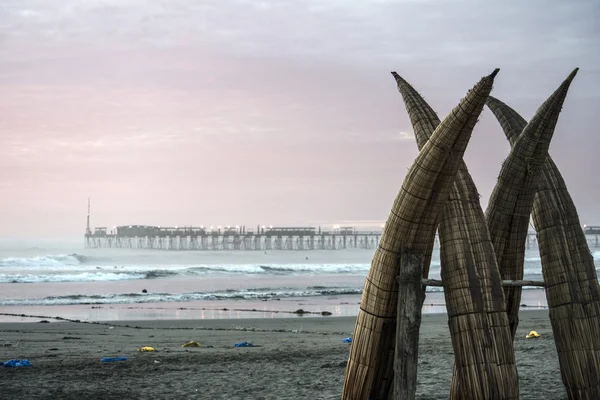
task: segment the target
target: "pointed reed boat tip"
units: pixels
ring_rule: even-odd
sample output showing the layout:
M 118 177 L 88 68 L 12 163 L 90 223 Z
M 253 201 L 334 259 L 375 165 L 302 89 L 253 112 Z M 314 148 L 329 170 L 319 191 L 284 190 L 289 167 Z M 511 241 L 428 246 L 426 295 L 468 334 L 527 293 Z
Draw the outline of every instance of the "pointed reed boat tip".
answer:
M 489 77 L 492 78 L 493 78 L 497 75 L 500 70 L 499 68 L 496 68 Z
M 577 74 L 579 70 L 579 69 L 577 66 L 570 74 L 567 79 L 571 80 L 574 79 L 574 78 Z
M 395 71 L 392 71 L 391 73 L 395 79 L 398 84 L 402 83 L 406 83 L 404 79 Z
M 579 70 L 579 68 L 575 68 L 567 77 L 561 84 L 557 90 L 557 92 L 560 91 L 567 92 L 570 86 L 573 81 Z

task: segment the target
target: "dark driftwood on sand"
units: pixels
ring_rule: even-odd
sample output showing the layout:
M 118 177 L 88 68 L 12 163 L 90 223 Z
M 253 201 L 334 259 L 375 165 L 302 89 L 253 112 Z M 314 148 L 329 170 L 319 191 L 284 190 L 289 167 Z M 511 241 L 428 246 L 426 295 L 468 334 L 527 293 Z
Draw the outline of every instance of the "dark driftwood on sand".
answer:
M 424 258 L 422 254 L 405 251 L 401 255 L 400 273 L 398 278 L 399 288 L 395 353 L 394 372 L 394 399 L 411 400 L 415 398 L 417 383 L 418 349 L 422 307 L 424 297 L 421 283 Z

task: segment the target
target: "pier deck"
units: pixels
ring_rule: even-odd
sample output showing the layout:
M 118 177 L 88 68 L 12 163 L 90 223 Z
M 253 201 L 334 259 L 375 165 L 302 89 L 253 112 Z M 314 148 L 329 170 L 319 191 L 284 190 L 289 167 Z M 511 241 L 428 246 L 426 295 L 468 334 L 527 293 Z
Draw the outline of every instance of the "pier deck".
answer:
M 348 227 L 342 227 L 327 231 L 312 227 L 259 227 L 255 230 L 246 230 L 245 226 L 209 228 L 199 227 L 167 227 L 136 225 L 118 226 L 110 233 L 103 227 L 87 229 L 84 238 L 84 248 L 119 248 L 126 249 L 215 251 L 220 250 L 244 250 L 248 251 L 285 250 L 335 250 L 351 248 L 366 249 L 375 249 L 379 242 L 381 231 L 361 231 Z M 600 233 L 585 233 L 591 249 L 600 247 Z M 538 247 L 536 232 L 530 232 L 527 238 L 527 249 Z M 436 247 L 440 245 L 436 236 Z

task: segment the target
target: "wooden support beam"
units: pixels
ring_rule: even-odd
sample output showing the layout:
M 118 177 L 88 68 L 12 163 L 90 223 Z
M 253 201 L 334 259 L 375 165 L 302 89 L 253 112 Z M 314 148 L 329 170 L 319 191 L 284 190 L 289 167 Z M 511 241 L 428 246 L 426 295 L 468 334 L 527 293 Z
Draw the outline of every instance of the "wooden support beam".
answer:
M 396 334 L 394 369 L 394 383 L 393 387 L 394 399 L 415 400 L 417 381 L 418 350 L 420 323 L 424 293 L 422 287 L 423 255 L 409 252 L 405 250 L 401 255 L 400 273 L 398 277 L 399 283 Z
M 523 280 L 502 280 L 502 287 L 521 287 L 526 286 L 541 287 L 545 287 L 545 283 L 543 281 Z M 440 280 L 430 279 L 422 279 L 421 282 L 422 285 L 431 286 L 442 287 L 444 283 Z
M 503 280 L 502 282 L 502 286 L 506 287 L 510 286 L 517 287 L 529 286 L 540 287 L 545 287 L 545 283 L 543 281 L 521 280 Z

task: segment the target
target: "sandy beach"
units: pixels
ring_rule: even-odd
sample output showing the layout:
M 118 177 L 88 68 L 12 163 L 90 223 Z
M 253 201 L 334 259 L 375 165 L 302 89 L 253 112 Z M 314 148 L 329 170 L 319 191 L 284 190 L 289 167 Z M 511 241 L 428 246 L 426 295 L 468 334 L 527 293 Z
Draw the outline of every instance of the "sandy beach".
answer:
M 352 334 L 355 319 L 350 317 L 295 318 L 221 320 L 176 320 L 83 323 L 65 322 L 0 323 L 0 362 L 12 359 L 28 359 L 33 366 L 26 368 L 0 368 L 0 392 L 12 398 L 47 399 L 172 399 L 336 399 L 340 397 L 349 345 L 341 341 Z M 521 399 L 566 399 L 560 377 L 557 356 L 547 311 L 523 311 L 516 342 L 516 354 L 520 377 Z M 448 399 L 453 359 L 446 314 L 424 314 L 421 331 L 418 399 Z M 129 360 L 116 363 L 101 363 L 101 357 L 127 356 Z M 525 339 L 525 335 L 535 328 L 542 338 L 531 340 Z M 201 348 L 183 348 L 182 344 L 191 340 L 199 341 Z M 252 342 L 257 347 L 235 348 L 234 342 Z M 157 352 L 137 352 L 142 345 L 156 347 Z

